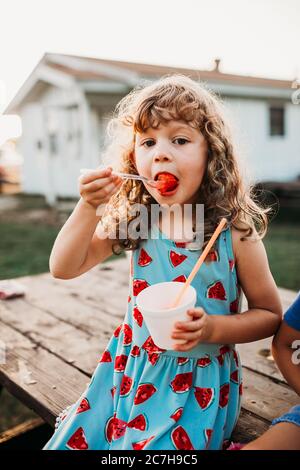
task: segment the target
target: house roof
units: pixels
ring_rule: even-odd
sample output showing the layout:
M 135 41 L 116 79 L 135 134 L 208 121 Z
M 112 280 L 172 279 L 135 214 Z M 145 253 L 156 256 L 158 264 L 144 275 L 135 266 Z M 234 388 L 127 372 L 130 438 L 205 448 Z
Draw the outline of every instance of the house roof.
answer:
M 78 60 L 90 61 L 95 64 L 104 65 L 121 68 L 138 74 L 142 76 L 156 77 L 173 73 L 181 73 L 197 79 L 208 81 L 226 82 L 232 84 L 244 85 L 261 86 L 291 89 L 292 80 L 284 80 L 251 76 L 224 73 L 217 70 L 205 70 L 177 67 L 130 62 L 95 58 L 70 55 L 60 54 L 61 57 L 70 58 L 75 58 Z M 49 66 L 55 69 L 61 70 L 79 79 L 87 79 L 104 78 L 101 74 L 94 73 L 87 70 L 80 71 L 66 65 L 57 64 L 51 61 L 51 55 L 49 55 L 50 61 L 48 62 Z
M 18 112 L 23 103 L 29 100 L 34 101 L 45 86 L 50 84 L 67 88 L 75 83 L 80 83 L 84 91 L 91 91 L 116 90 L 109 85 L 117 84 L 121 93 L 131 88 L 143 79 L 154 79 L 167 74 L 178 73 L 186 75 L 194 79 L 207 82 L 211 88 L 223 94 L 253 97 L 266 97 L 290 99 L 293 81 L 224 73 L 219 70 L 219 59 L 215 60 L 216 66 L 214 70 L 204 70 L 120 61 L 64 54 L 46 53 L 42 58 L 6 109 L 5 113 Z M 104 88 L 99 85 L 105 83 L 110 86 Z

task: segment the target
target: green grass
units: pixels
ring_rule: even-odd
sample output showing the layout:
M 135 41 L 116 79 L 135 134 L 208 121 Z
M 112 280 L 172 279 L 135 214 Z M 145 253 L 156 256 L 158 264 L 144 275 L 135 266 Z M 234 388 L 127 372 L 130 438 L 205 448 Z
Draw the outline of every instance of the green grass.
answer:
M 0 425 L 0 433 L 15 426 L 24 422 L 29 419 L 38 418 L 38 415 L 24 405 L 9 393 L 5 388 L 0 391 L 0 400 L 1 404 L 0 409 L 1 416 Z
M 0 224 L 0 275 L 1 279 L 13 278 L 33 274 L 45 272 L 49 270 L 48 263 L 52 246 L 59 230 L 58 228 L 52 226 L 29 222 L 23 223 L 4 222 Z
M 28 222 L 0 222 L 0 279 L 5 279 L 14 278 L 22 276 L 43 273 L 49 271 L 49 258 L 54 241 L 61 227 L 55 227 L 47 224 Z M 119 257 L 113 254 L 107 261 L 111 261 Z M 120 254 L 121 257 L 126 255 Z

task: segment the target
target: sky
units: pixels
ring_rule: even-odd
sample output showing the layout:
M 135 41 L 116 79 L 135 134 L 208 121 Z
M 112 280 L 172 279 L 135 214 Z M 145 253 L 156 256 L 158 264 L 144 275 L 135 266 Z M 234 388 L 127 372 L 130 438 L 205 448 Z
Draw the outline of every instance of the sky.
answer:
M 1 9 L 0 30 L 0 113 L 2 112 L 32 71 L 45 52 L 62 53 L 118 60 L 187 67 L 209 70 L 213 67 L 215 58 L 221 58 L 220 70 L 224 72 L 293 80 L 296 76 L 300 77 L 300 29 L 299 24 L 300 0 L 130 0 L 0 0 Z

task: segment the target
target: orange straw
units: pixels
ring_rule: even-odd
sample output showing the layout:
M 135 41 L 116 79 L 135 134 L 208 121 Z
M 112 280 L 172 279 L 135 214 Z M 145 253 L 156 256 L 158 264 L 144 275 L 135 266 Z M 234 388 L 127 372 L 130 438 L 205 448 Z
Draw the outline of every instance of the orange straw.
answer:
M 183 286 L 183 287 L 178 294 L 174 302 L 169 308 L 175 308 L 180 302 L 184 294 L 188 287 L 191 283 L 195 276 L 205 259 L 211 248 L 225 225 L 227 221 L 225 218 L 222 218 L 220 222 L 208 243 L 201 255 L 197 261 L 194 267 Z

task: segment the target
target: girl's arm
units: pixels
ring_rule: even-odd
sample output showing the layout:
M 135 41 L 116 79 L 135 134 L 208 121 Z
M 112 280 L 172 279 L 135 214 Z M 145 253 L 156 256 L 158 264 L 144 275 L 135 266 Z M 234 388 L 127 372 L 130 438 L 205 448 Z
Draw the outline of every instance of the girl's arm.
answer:
M 112 245 L 113 241 L 108 238 L 100 239 L 95 232 L 101 218 L 100 216 L 96 216 L 96 212 L 92 207 L 87 205 L 81 198 L 77 204 L 71 215 L 60 231 L 56 239 L 51 252 L 49 263 L 50 271 L 53 277 L 61 279 L 71 279 L 79 276 L 112 255 Z
M 96 214 L 99 206 L 105 207 L 122 183 L 122 179 L 115 175 L 111 175 L 111 167 L 108 168 L 92 170 L 88 174 L 79 176 L 79 190 L 81 197 L 71 215 L 60 231 L 55 241 L 50 257 L 49 264 L 50 272 L 55 278 L 66 279 L 72 279 L 82 274 L 90 269 L 97 264 L 103 261 L 112 254 L 112 245 L 115 240 L 112 239 L 102 231 L 99 236 L 94 232 L 99 224 L 97 231 L 102 228 L 99 223 L 101 216 Z
M 282 316 L 282 307 L 277 287 L 270 271 L 266 251 L 262 241 L 251 241 L 249 240 L 241 241 L 241 232 L 233 228 L 232 233 L 233 248 L 236 262 L 237 273 L 240 284 L 248 302 L 248 310 L 240 314 L 225 316 L 213 315 L 213 325 L 212 332 L 209 342 L 214 343 L 243 343 L 255 341 L 271 336 L 275 334 L 280 324 Z
M 231 344 L 251 342 L 274 335 L 278 328 L 282 317 L 282 308 L 277 288 L 269 268 L 266 252 L 262 241 L 240 241 L 241 232 L 233 229 L 232 233 L 233 247 L 239 282 L 248 301 L 248 310 L 240 314 L 224 315 L 207 314 L 202 308 L 195 308 L 188 311 L 191 321 L 177 322 L 172 333 L 172 339 L 183 339 L 187 342 L 181 345 L 176 344 L 175 349 L 182 351 L 190 350 L 200 342 L 223 344 Z
M 296 392 L 300 397 L 300 331 L 290 327 L 285 321 L 283 321 L 279 330 L 273 340 L 272 350 L 274 358 L 281 372 L 289 384 Z

